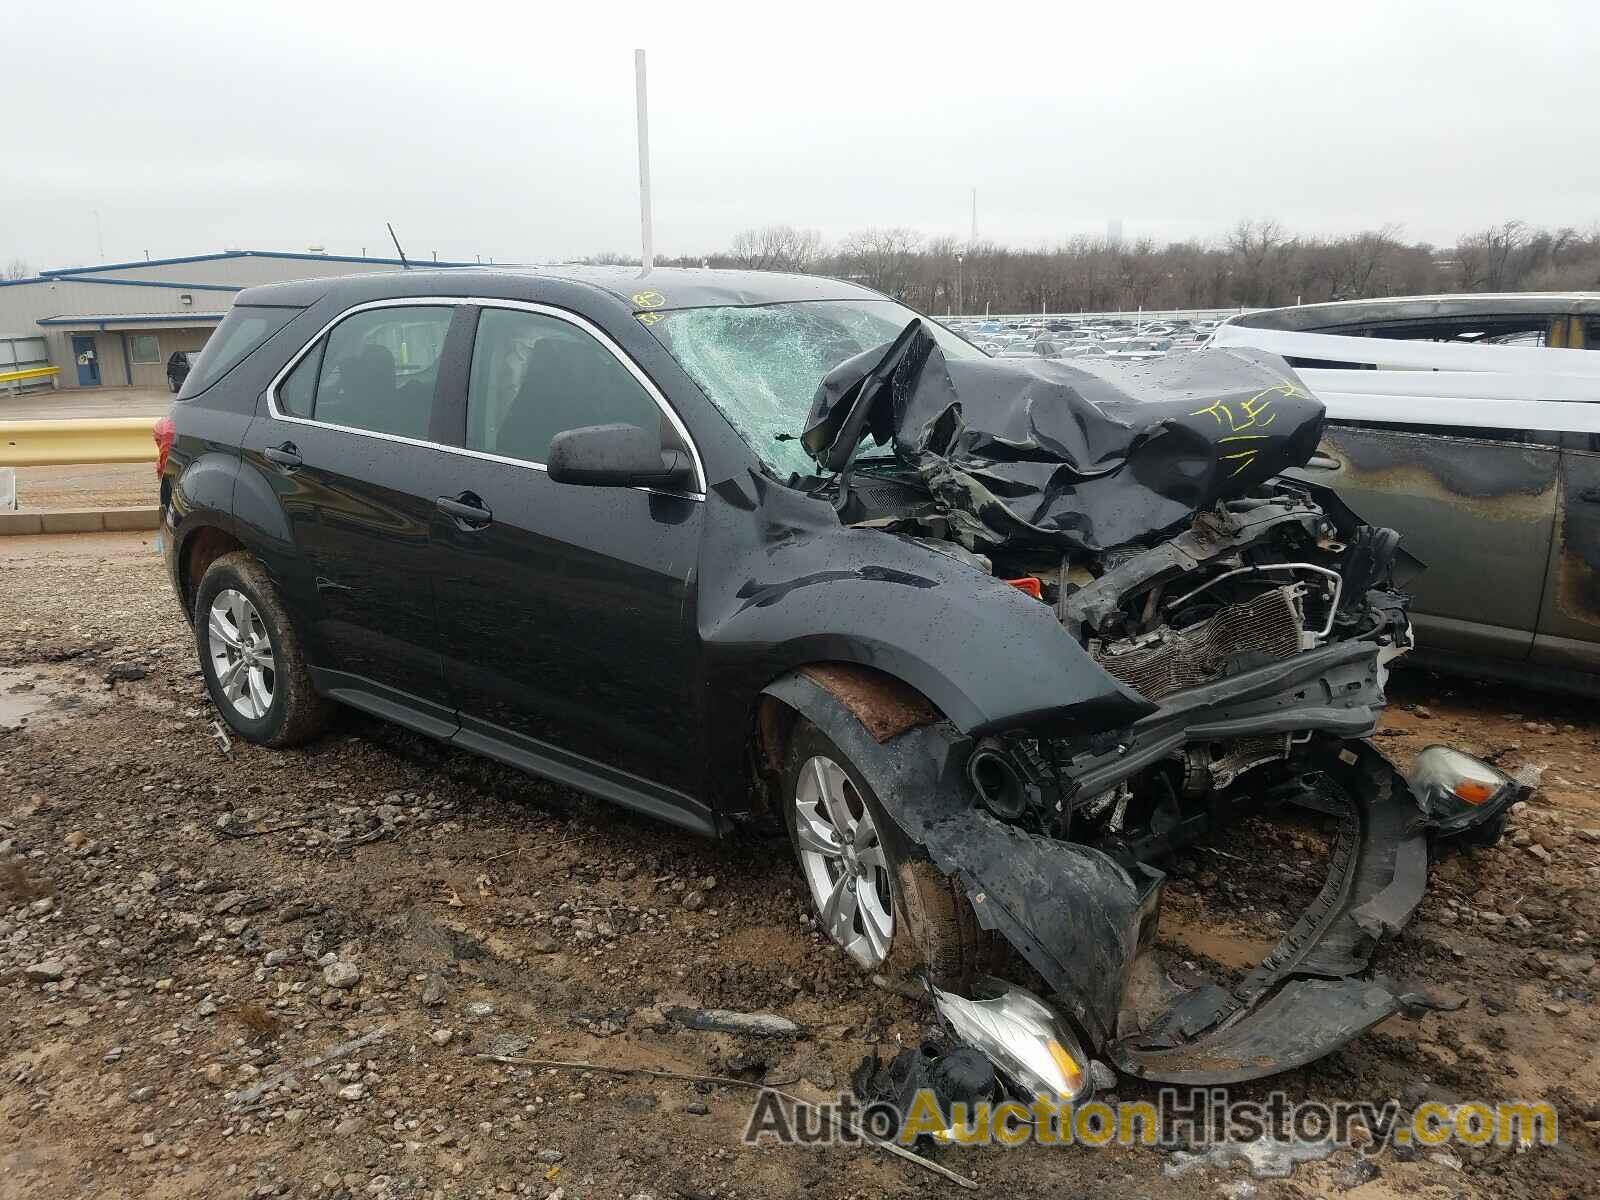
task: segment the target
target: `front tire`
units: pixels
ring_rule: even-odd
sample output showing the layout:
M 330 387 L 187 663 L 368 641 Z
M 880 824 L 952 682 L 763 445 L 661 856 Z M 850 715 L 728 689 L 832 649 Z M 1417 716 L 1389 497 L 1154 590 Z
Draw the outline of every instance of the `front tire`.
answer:
M 976 976 L 997 970 L 1004 945 L 980 927 L 959 886 L 935 867 L 924 851 L 891 820 L 856 765 L 813 723 L 798 719 L 785 750 L 781 783 L 784 820 L 822 930 L 859 968 L 901 981 L 921 973 L 941 988 L 965 989 Z
M 245 551 L 220 556 L 207 569 L 195 594 L 194 629 L 202 670 L 212 700 L 228 725 L 246 741 L 273 747 L 295 746 L 323 732 L 331 716 L 331 704 L 315 692 L 296 632 L 263 565 Z

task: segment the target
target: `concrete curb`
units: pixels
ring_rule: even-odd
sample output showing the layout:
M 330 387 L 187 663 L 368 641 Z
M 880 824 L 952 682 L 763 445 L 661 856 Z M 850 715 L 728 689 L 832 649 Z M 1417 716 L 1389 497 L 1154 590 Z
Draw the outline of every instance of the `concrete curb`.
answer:
M 159 508 L 155 506 L 70 510 L 0 512 L 0 536 L 10 535 L 153 530 L 159 528 Z

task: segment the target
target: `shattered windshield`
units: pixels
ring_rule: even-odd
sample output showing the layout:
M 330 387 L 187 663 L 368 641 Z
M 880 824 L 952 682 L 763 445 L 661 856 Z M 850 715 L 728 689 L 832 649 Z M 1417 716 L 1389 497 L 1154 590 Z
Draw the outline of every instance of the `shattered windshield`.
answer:
M 841 362 L 875 346 L 890 342 L 918 313 L 890 300 L 803 301 L 763 306 L 727 306 L 651 312 L 647 326 L 766 463 L 780 476 L 817 470 L 798 440 L 821 379 Z M 928 323 L 948 358 L 983 357 L 981 351 L 932 321 Z

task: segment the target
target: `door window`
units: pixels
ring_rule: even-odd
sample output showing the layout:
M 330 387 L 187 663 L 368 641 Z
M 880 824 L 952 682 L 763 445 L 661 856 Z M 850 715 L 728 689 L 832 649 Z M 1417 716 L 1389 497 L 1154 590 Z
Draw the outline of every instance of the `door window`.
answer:
M 422 440 L 428 435 L 439 362 L 453 310 L 445 306 L 377 308 L 357 313 L 336 325 L 319 348 L 301 362 L 279 391 L 280 403 L 288 411 L 320 421 L 352 428 Z M 308 395 L 309 370 L 302 379 L 302 368 L 321 354 L 314 393 Z
M 467 402 L 467 448 L 532 463 L 545 463 L 553 435 L 571 429 L 599 424 L 624 423 L 655 431 L 664 429 L 662 412 L 648 392 L 612 352 L 579 327 L 557 317 L 517 310 L 485 308 L 480 315 L 471 366 Z
M 295 367 L 279 386 L 276 398 L 279 409 L 289 415 L 308 419 L 312 417 L 317 381 L 327 340 L 323 338 Z

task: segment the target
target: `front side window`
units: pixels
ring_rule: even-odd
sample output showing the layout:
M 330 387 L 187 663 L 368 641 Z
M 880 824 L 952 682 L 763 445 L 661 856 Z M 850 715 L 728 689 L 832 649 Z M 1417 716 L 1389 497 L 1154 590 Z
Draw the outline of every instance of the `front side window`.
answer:
M 453 310 L 444 306 L 380 307 L 355 314 L 335 326 L 319 346 L 304 358 L 279 389 L 280 406 L 287 412 L 346 427 L 417 439 L 427 439 L 440 357 Z M 314 390 L 305 365 L 319 359 Z
M 156 334 L 134 334 L 129 337 L 129 347 L 131 362 L 137 365 L 155 364 L 161 362 L 159 339 Z
M 545 463 L 553 435 L 571 429 L 600 424 L 625 423 L 654 431 L 663 429 L 663 413 L 643 386 L 612 352 L 582 329 L 560 318 L 518 310 L 485 308 L 479 316 L 468 387 L 466 448 L 533 463 Z
M 647 326 L 763 460 L 779 474 L 815 472 L 816 466 L 797 441 L 823 376 L 845 360 L 893 340 L 918 313 L 888 299 L 795 302 L 745 307 L 724 306 L 652 312 Z M 940 348 L 948 358 L 983 357 L 983 352 L 947 329 L 929 321 Z

